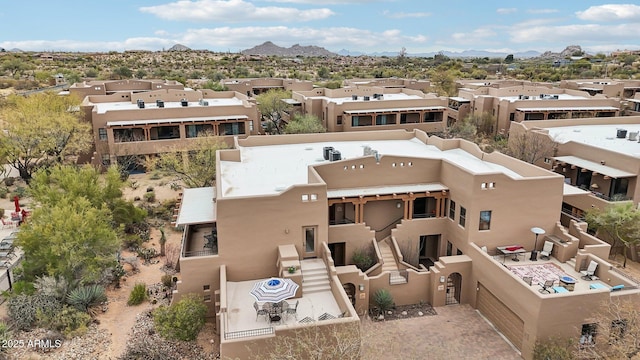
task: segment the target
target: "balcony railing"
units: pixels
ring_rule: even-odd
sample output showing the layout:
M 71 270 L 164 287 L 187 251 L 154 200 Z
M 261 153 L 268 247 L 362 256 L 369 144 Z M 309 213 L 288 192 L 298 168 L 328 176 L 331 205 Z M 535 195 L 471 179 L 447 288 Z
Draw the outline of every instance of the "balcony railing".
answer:
M 344 218 L 346 219 L 338 220 L 331 220 L 329 221 L 329 225 L 336 225 L 347 224 L 351 224 L 355 223 L 355 221 L 350 219 Z
M 435 213 L 415 213 L 411 216 L 414 218 L 432 218 L 436 217 Z
M 189 257 L 208 256 L 217 255 L 217 251 L 214 251 L 214 249 L 205 249 L 203 250 L 189 251 L 185 251 L 184 253 L 184 257 Z
M 230 332 L 225 332 L 224 334 L 225 340 L 244 338 L 251 337 L 268 335 L 272 335 L 274 333 L 274 329 L 272 326 L 267 328 L 254 329 L 238 331 Z

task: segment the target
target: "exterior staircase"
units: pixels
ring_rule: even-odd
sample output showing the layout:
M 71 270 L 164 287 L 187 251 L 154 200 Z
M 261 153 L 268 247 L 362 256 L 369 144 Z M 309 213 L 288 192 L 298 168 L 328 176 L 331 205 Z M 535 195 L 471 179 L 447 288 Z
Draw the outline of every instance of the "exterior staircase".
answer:
M 407 279 L 401 275 L 391 248 L 390 237 L 387 237 L 382 240 L 378 242 L 378 247 L 382 256 L 383 264 L 381 269 L 383 273 L 386 271 L 390 272 L 390 285 L 401 284 L 407 283 Z
M 309 259 L 307 260 L 302 260 L 300 263 L 302 274 L 302 292 L 303 296 L 312 293 L 322 292 L 331 290 L 328 272 L 322 259 Z

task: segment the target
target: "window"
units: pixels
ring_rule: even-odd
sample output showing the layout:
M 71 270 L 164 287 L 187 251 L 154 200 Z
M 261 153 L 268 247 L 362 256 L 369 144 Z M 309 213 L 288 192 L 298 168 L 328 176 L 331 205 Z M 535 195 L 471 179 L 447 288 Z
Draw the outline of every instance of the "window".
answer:
M 581 335 L 579 342 L 579 347 L 592 347 L 595 343 L 595 338 L 597 334 L 597 324 L 594 323 L 582 324 Z
M 455 209 L 456 205 L 455 201 L 451 200 L 450 202 L 449 211 L 449 217 L 452 221 L 453 220 L 455 219 Z
M 465 227 L 466 223 L 466 208 L 462 207 L 460 207 L 460 212 L 459 225 L 463 227 Z
M 317 201 L 318 199 L 318 195 L 316 194 L 310 194 L 310 200 L 313 201 Z
M 615 341 L 617 340 L 621 340 L 624 336 L 627 329 L 627 325 L 628 321 L 625 319 L 616 319 L 618 320 L 613 320 L 611 323 L 611 331 L 610 329 L 611 340 Z
M 99 128 L 98 131 L 99 136 L 99 140 L 106 141 L 107 139 L 107 132 L 106 128 Z
M 303 194 L 301 195 L 301 199 L 304 203 L 305 202 L 309 201 L 309 195 L 307 194 Z
M 463 252 L 459 249 L 457 249 L 456 252 L 457 255 L 463 255 Z
M 490 230 L 491 216 L 492 211 L 481 211 L 480 214 L 479 230 Z
M 387 123 L 387 115 L 377 115 L 376 118 L 376 125 L 386 125 Z
M 446 254 L 446 256 L 452 256 L 452 251 L 453 247 L 451 242 L 447 241 Z
M 204 295 L 203 297 L 203 301 L 206 302 L 210 302 L 211 300 L 211 295 Z
M 303 228 L 304 236 L 304 245 L 305 253 L 315 253 L 316 230 L 316 228 L 314 227 L 305 227 Z
M 102 164 L 106 166 L 110 165 L 111 163 L 110 159 L 110 155 L 108 154 L 102 154 Z
M 203 291 L 209 291 L 210 289 L 210 285 L 203 285 Z
M 352 126 L 359 126 L 359 116 L 352 116 Z
M 340 116 L 337 116 L 336 124 L 338 125 L 342 125 L 342 115 L 338 115 Z

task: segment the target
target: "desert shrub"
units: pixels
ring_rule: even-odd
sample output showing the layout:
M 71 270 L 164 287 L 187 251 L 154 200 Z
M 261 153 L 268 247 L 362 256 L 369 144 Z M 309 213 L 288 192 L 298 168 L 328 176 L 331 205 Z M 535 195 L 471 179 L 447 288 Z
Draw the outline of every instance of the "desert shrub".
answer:
M 151 174 L 150 179 L 153 180 L 158 180 L 162 178 L 162 174 L 158 171 L 155 171 Z
M 67 296 L 67 303 L 79 311 L 85 312 L 95 316 L 96 308 L 107 300 L 104 287 L 97 285 L 88 285 L 79 287 L 71 291 Z
M 139 248 L 137 253 L 139 257 L 143 259 L 144 263 L 148 263 L 151 259 L 159 255 L 155 248 Z
M 13 186 L 15 182 L 15 178 L 13 177 L 7 177 L 3 179 L 6 186 Z
M 148 186 L 146 190 L 146 192 L 152 192 L 154 191 L 154 187 L 152 186 Z
M 171 288 L 173 284 L 173 279 L 171 275 L 169 274 L 163 274 L 161 278 L 161 282 L 163 285 L 164 286 L 168 288 Z
M 5 344 L 10 340 L 13 339 L 11 330 L 10 329 L 8 325 L 8 324 L 3 321 L 0 321 L 0 343 Z M 0 346 L 0 353 L 8 351 L 8 347 L 4 346 Z
M 7 311 L 13 325 L 20 330 L 28 330 L 34 325 L 37 319 L 37 310 L 48 312 L 54 312 L 59 311 L 62 307 L 62 303 L 54 297 L 39 294 L 29 295 L 21 295 L 13 296 L 8 300 Z
M 387 289 L 381 288 L 374 293 L 373 298 L 374 303 L 380 312 L 384 313 L 394 307 L 394 302 L 393 297 Z
M 37 311 L 37 324 L 42 327 L 60 332 L 67 338 L 71 338 L 85 334 L 92 319 L 90 315 L 71 306 L 64 306 L 62 309 L 46 311 L 39 309 Z
M 138 305 L 145 301 L 148 297 L 146 287 L 147 286 L 143 283 L 137 283 L 132 290 L 128 299 L 127 304 L 131 306 Z
M 6 198 L 9 192 L 9 190 L 8 188 L 3 186 L 4 187 L 0 187 L 0 198 Z
M 177 191 L 181 189 L 181 187 L 178 183 L 174 182 L 173 182 L 171 183 L 170 184 L 170 188 L 175 191 Z
M 153 192 L 148 192 L 144 194 L 144 199 L 148 202 L 154 202 L 156 198 L 155 192 L 151 191 Z
M 122 262 L 126 264 L 129 264 L 134 272 L 135 272 L 139 271 L 140 265 L 139 261 L 136 255 L 131 257 L 127 257 L 122 259 Z
M 20 199 L 26 196 L 27 190 L 26 188 L 18 185 L 11 195 L 11 198 L 13 198 L 17 195 Z
M 352 263 L 362 271 L 364 272 L 370 268 L 374 263 L 374 258 L 371 250 L 367 247 L 363 247 L 355 250 L 352 256 Z
M 69 289 L 69 285 L 67 281 L 63 278 L 57 278 L 50 276 L 37 277 L 33 285 L 35 289 L 37 289 L 38 293 L 43 295 L 55 297 L 57 299 L 61 301 L 65 300 L 67 293 Z
M 32 295 L 35 293 L 36 289 L 33 283 L 22 280 L 15 282 L 12 286 L 12 294 L 15 295 Z
M 153 215 L 158 218 L 169 221 L 173 219 L 173 213 L 177 203 L 177 199 L 169 199 L 164 201 L 159 205 L 153 208 Z
M 123 248 L 128 249 L 134 250 L 139 248 L 142 244 L 144 242 L 142 238 L 136 234 L 123 234 L 122 239 L 122 244 Z
M 190 341 L 195 339 L 205 323 L 205 318 L 207 311 L 207 306 L 203 303 L 202 298 L 194 294 L 188 294 L 175 304 L 169 307 L 162 306 L 153 311 L 154 323 L 159 333 L 166 338 L 186 341 Z
M 538 360 L 554 359 L 555 360 L 570 360 L 575 359 L 572 351 L 575 346 L 570 340 L 568 340 L 557 338 L 550 338 L 544 341 L 537 341 L 534 348 L 533 359 Z

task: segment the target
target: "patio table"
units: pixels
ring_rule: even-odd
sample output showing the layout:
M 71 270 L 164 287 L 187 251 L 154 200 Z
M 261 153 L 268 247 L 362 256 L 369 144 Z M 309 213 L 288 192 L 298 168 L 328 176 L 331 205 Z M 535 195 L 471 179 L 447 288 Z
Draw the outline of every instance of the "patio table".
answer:
M 520 261 L 519 260 L 517 255 L 526 253 L 526 249 L 519 245 L 511 245 L 509 246 L 501 246 L 497 247 L 498 251 L 500 251 L 503 255 L 503 262 L 505 261 L 507 256 L 510 255 L 515 256 L 511 259 L 516 262 Z

